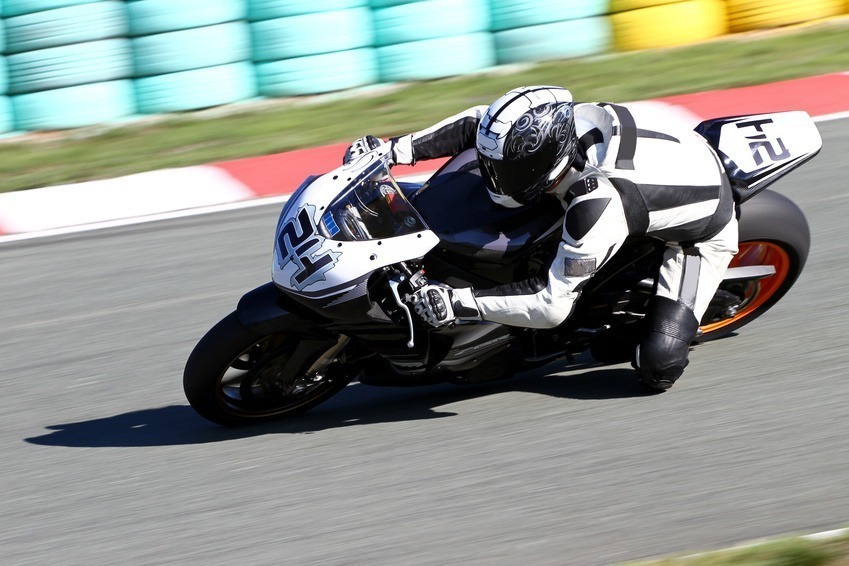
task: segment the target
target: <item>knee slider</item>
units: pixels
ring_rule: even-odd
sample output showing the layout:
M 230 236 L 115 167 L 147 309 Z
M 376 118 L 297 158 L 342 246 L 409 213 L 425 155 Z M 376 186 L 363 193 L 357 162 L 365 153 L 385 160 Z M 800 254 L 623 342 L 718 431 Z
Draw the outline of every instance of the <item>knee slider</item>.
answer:
M 647 320 L 646 333 L 638 349 L 636 367 L 640 376 L 656 385 L 670 386 L 681 375 L 688 364 L 689 347 L 698 330 L 699 323 L 692 310 L 680 302 L 662 297 L 657 297 Z

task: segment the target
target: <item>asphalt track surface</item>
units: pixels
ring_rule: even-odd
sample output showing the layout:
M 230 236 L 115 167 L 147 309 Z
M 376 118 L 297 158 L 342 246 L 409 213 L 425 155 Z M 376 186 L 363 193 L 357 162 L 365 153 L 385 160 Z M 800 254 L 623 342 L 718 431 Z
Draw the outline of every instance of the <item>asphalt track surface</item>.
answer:
M 355 384 L 304 418 L 238 431 L 213 426 L 194 414 L 181 393 L 181 371 L 191 348 L 207 328 L 232 309 L 243 292 L 268 280 L 276 207 L 271 206 L 0 245 L 0 282 L 3 409 L 0 413 L 0 564 L 50 564 L 609 564 L 646 557 L 721 547 L 765 536 L 832 529 L 849 523 L 849 339 L 846 238 L 849 120 L 820 123 L 825 145 L 819 157 L 776 185 L 804 208 L 812 227 L 813 249 L 802 279 L 778 306 L 733 337 L 697 347 L 683 380 L 667 394 L 643 396 L 627 366 L 556 368 L 482 386 L 380 389 Z

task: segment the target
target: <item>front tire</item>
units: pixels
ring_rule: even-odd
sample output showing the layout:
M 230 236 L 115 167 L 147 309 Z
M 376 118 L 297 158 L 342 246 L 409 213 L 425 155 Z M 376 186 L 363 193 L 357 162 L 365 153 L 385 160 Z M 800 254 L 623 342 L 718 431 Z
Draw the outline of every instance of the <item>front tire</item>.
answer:
M 745 283 L 726 281 L 721 283 L 713 302 L 720 301 L 720 295 L 724 295 L 724 300 L 732 303 L 729 307 L 708 310 L 701 322 L 701 334 L 695 341 L 703 342 L 723 337 L 751 322 L 770 308 L 787 293 L 800 275 L 808 257 L 810 245 L 810 230 L 804 215 L 797 205 L 785 196 L 770 190 L 764 190 L 742 205 L 739 227 L 739 249 L 729 267 L 767 265 L 775 267 L 774 275 Z
M 194 349 L 186 364 L 183 383 L 185 395 L 193 408 L 206 419 L 225 426 L 240 426 L 271 421 L 302 413 L 325 401 L 345 387 L 355 376 L 354 372 L 336 359 L 344 346 L 344 339 L 319 341 L 288 334 L 261 335 L 245 327 L 234 312 L 223 319 L 207 332 Z

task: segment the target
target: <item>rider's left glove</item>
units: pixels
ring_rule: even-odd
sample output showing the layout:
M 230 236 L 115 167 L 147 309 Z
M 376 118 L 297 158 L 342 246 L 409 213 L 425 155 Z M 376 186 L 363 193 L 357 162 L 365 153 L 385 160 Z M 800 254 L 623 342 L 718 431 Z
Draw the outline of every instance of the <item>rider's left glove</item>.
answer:
M 366 135 L 354 141 L 345 152 L 343 159 L 343 164 L 348 164 L 358 157 L 363 155 L 374 149 L 375 149 L 388 142 L 386 142 L 372 135 Z
M 482 320 L 471 288 L 454 289 L 446 286 L 429 284 L 416 291 L 412 295 L 408 295 L 407 299 L 413 306 L 414 311 L 428 324 L 434 327 L 446 326 L 458 320 Z

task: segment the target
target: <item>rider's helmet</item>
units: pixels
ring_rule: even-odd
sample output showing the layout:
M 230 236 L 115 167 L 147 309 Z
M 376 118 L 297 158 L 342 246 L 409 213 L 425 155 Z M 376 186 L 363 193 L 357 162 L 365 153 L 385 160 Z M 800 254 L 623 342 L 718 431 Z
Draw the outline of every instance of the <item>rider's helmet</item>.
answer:
M 577 150 L 577 142 L 571 93 L 564 88 L 549 86 L 532 86 L 514 89 L 496 100 L 488 109 L 478 125 L 476 147 L 481 171 L 493 202 L 512 208 L 534 201 L 561 181 L 574 161 Z

